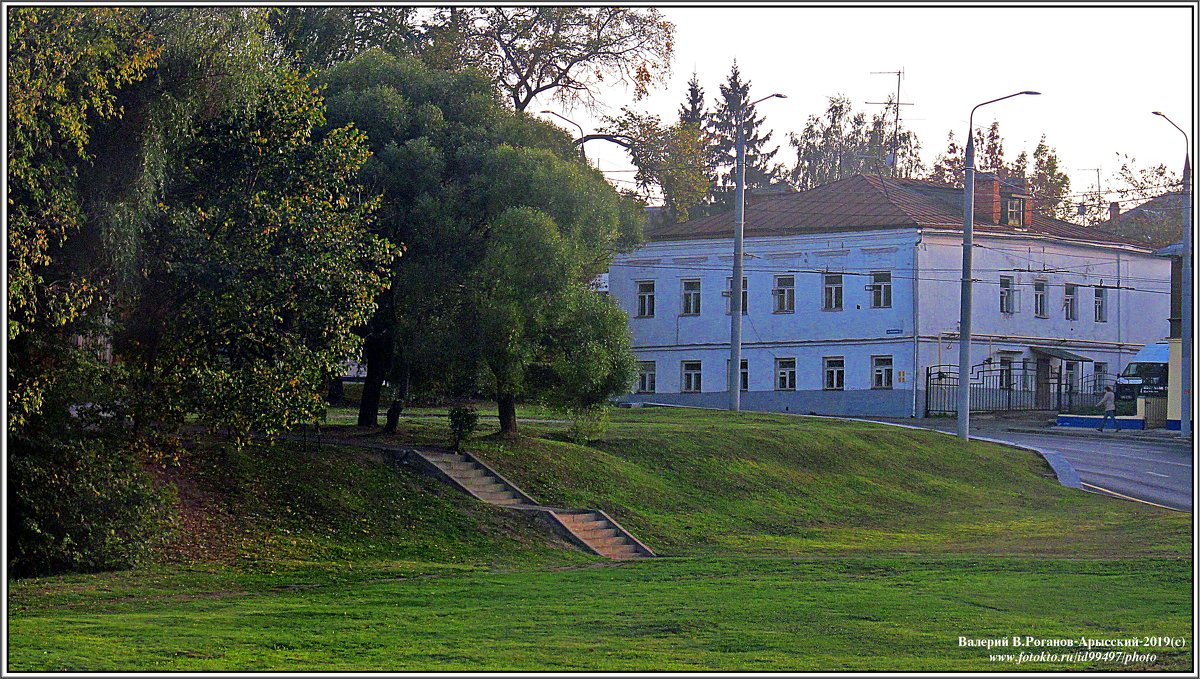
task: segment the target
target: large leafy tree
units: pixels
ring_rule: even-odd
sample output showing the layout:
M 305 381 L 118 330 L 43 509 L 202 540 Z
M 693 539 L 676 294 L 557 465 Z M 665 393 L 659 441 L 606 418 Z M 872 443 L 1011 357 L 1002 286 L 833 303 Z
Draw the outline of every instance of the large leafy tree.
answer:
M 268 20 L 273 34 L 285 57 L 302 69 L 323 69 L 348 60 L 369 49 L 378 48 L 397 54 L 413 53 L 419 49 L 422 35 L 416 8 L 400 6 L 284 6 L 274 9 Z
M 713 200 L 721 209 L 733 206 L 732 189 L 735 183 L 736 143 L 740 126 L 745 143 L 746 189 L 770 186 L 779 180 L 782 169 L 771 161 L 780 149 L 766 150 L 773 133 L 763 128 L 765 117 L 758 116 L 755 105 L 751 105 L 751 82 L 743 79 L 735 60 L 725 83 L 720 85 L 720 93 L 709 119 L 708 130 L 712 138 L 712 164 L 717 170 L 717 184 L 714 188 Z
M 801 191 L 859 173 L 871 173 L 905 177 L 913 176 L 924 169 L 919 156 L 920 143 L 911 131 L 896 128 L 895 120 L 887 115 L 886 109 L 868 120 L 865 113 L 854 112 L 850 100 L 842 95 L 829 98 L 829 105 L 823 117 L 810 116 L 801 134 L 791 134 L 789 140 L 797 155 L 797 160 L 790 172 L 791 183 Z M 896 157 L 889 162 L 894 146 Z
M 692 209 L 703 202 L 711 187 L 707 138 L 699 124 L 682 120 L 672 125 L 664 125 L 658 116 L 643 114 L 624 108 L 621 116 L 608 119 L 608 132 L 624 139 L 632 162 L 637 169 L 635 179 L 642 198 L 649 199 L 654 191 L 659 193 L 671 218 L 676 221 L 686 221 Z
M 1066 173 L 1059 169 L 1059 162 L 1055 150 L 1046 144 L 1045 135 L 1042 135 L 1033 153 L 1033 171 L 1026 176 L 1029 181 L 1030 190 L 1033 195 L 1033 208 L 1036 212 L 1045 216 L 1063 220 L 1070 219 L 1074 213 L 1074 206 L 1067 200 L 1070 193 L 1070 180 Z
M 565 280 L 583 282 L 605 269 L 612 249 L 636 238 L 635 212 L 595 171 L 581 162 L 570 137 L 554 126 L 505 108 L 487 79 L 474 72 L 454 73 L 430 69 L 417 61 L 373 51 L 331 70 L 324 78 L 329 98 L 331 125 L 353 122 L 367 132 L 374 155 L 362 169 L 362 181 L 382 198 L 374 230 L 407 250 L 391 274 L 393 284 L 364 330 L 366 340 L 367 385 L 359 414 L 360 425 L 376 425 L 383 380 L 401 386 L 393 396 L 401 402 L 408 397 L 405 389 L 461 391 L 471 386 L 476 366 L 489 365 L 485 389 L 495 395 L 507 416 L 516 397 L 529 393 L 521 369 L 540 337 L 538 297 L 552 298 Z M 503 249 L 502 233 L 530 222 L 553 225 L 556 247 L 550 255 L 568 275 L 554 278 L 525 301 L 531 308 L 515 308 L 508 317 L 501 312 L 515 303 L 505 289 L 530 290 L 519 282 L 484 295 L 476 269 L 486 262 L 497 274 L 523 266 Z M 507 327 L 504 319 L 521 319 L 519 332 L 493 334 L 481 345 L 479 329 Z M 506 430 L 515 429 L 515 419 L 505 417 Z

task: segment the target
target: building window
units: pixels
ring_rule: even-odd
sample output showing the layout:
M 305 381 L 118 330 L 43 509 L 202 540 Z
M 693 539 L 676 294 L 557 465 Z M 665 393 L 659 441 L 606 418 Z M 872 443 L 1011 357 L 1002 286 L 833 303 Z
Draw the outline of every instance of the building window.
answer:
M 892 276 L 890 272 L 872 272 L 871 277 L 872 277 L 871 290 L 872 292 L 871 303 L 872 308 L 890 308 L 892 305 Z
M 637 393 L 651 394 L 656 392 L 656 362 L 652 361 L 644 361 L 638 363 L 638 376 Z
M 1009 226 L 1020 227 L 1025 226 L 1024 221 L 1024 214 L 1025 200 L 1020 198 L 1009 198 L 1007 201 L 1007 223 Z
M 637 317 L 645 318 L 654 316 L 655 308 L 655 281 L 639 281 L 637 284 L 638 295 L 637 300 Z
M 1107 297 L 1107 289 L 1102 287 L 1097 286 L 1094 290 L 1094 318 L 1095 322 L 1107 322 L 1107 307 L 1106 303 Z
M 743 276 L 742 283 L 741 306 L 741 313 L 744 315 L 748 314 L 748 284 L 747 279 Z M 733 287 L 732 282 L 732 277 L 727 277 L 726 300 L 726 314 L 731 314 L 732 298 L 731 292 Z
M 823 274 L 823 302 L 822 309 L 828 311 L 838 311 L 843 309 L 843 276 L 840 274 Z
M 1107 362 L 1095 362 L 1093 372 L 1096 380 L 1101 381 L 1108 375 L 1108 366 Z
M 1066 284 L 1064 287 L 1064 299 L 1063 303 L 1064 319 L 1071 321 L 1077 320 L 1078 314 L 1076 294 L 1077 290 L 1077 286 L 1072 284 Z
M 893 389 L 893 356 L 872 356 L 872 388 L 877 389 Z
M 776 390 L 796 390 L 796 358 L 777 358 L 775 362 L 776 372 Z
M 1044 280 L 1036 280 L 1033 285 L 1034 295 L 1034 306 L 1035 316 L 1041 318 L 1048 318 L 1047 308 L 1047 282 Z
M 740 386 L 739 387 L 740 391 L 748 391 L 749 376 L 748 367 L 748 360 L 743 358 L 744 359 L 740 359 L 739 382 Z M 727 358 L 726 363 L 727 368 L 726 379 L 726 390 L 728 387 L 728 367 L 730 362 Z
M 1077 391 L 1078 380 L 1079 376 L 1078 371 L 1078 362 L 1072 361 L 1065 362 L 1064 375 L 1065 388 L 1069 392 Z
M 999 280 L 999 298 L 1000 312 L 1006 314 L 1012 314 L 1015 310 L 1015 295 L 1014 278 L 1010 276 L 1001 276 Z
M 844 390 L 844 357 L 824 357 L 823 362 L 824 375 L 823 388 L 826 390 Z
M 774 313 L 790 313 L 794 312 L 795 304 L 795 280 L 794 276 L 775 276 L 775 286 L 772 292 L 774 299 Z
M 999 360 L 999 364 L 1000 370 L 999 375 L 1000 389 L 1005 390 L 1011 390 L 1013 385 L 1012 368 L 1014 360 L 1010 357 L 1005 357 L 1001 356 Z
M 700 361 L 681 361 L 682 377 L 682 387 L 681 391 L 685 393 L 696 393 L 701 392 L 701 381 L 702 373 Z
M 682 308 L 681 315 L 699 315 L 701 308 L 701 281 L 692 279 L 682 281 Z

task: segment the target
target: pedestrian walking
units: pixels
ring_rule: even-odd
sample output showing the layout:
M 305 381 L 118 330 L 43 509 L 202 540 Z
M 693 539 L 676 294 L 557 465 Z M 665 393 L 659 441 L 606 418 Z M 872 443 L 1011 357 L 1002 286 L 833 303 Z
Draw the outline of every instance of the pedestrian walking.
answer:
M 1106 424 L 1111 420 L 1113 425 L 1114 430 L 1119 432 L 1119 428 L 1115 414 L 1115 395 L 1111 386 L 1106 386 L 1104 395 L 1100 401 L 1096 403 L 1096 407 L 1102 407 L 1104 411 L 1104 417 L 1097 431 L 1103 431 Z

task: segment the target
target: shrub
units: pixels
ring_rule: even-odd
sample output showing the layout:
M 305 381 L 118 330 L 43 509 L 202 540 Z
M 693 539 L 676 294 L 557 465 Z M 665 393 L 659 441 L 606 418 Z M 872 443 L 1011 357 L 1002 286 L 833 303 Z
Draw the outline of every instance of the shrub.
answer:
M 69 572 L 91 572 L 132 567 L 144 560 L 167 534 L 173 501 L 173 488 L 157 488 L 137 458 L 129 450 L 104 439 L 33 441 L 10 437 L 8 453 L 8 536 L 10 573 L 16 576 L 41 575 Z
M 606 431 L 609 420 L 609 408 L 604 404 L 590 407 L 566 409 L 565 413 L 572 423 L 567 434 L 574 443 L 585 443 L 599 439 Z
M 477 410 L 472 407 L 454 407 L 449 410 L 449 419 L 452 438 L 452 444 L 455 451 L 460 450 L 461 443 L 471 436 L 477 428 L 479 416 Z

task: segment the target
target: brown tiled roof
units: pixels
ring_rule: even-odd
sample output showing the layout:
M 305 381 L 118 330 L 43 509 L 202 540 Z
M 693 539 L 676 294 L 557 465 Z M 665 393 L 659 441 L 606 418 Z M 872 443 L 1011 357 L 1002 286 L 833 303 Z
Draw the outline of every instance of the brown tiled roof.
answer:
M 962 189 L 921 180 L 885 178 L 872 175 L 856 175 L 803 192 L 762 198 L 746 206 L 744 235 L 748 237 L 832 233 L 883 229 L 928 228 L 961 230 L 963 217 Z M 1021 233 L 1092 242 L 1126 245 L 1139 245 L 1136 241 L 1036 214 L 1030 227 L 1019 231 L 1014 227 L 993 224 L 976 214 L 974 230 L 984 233 Z M 678 223 L 662 224 L 646 230 L 649 241 L 732 238 L 734 223 L 733 211 Z
M 1129 238 L 1138 243 L 1155 248 L 1173 244 L 1183 237 L 1183 217 L 1186 205 L 1185 195 L 1181 190 L 1160 195 L 1110 219 L 1098 224 L 1096 228 L 1111 235 L 1118 235 Z

